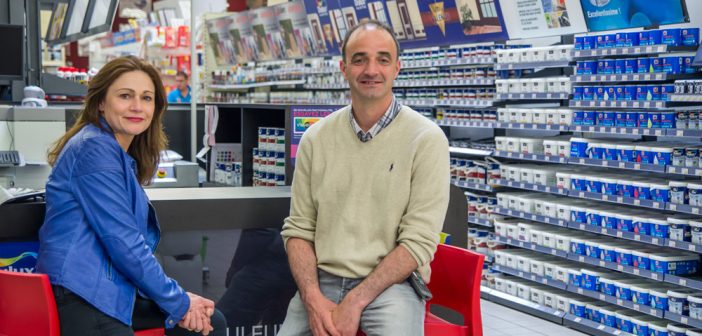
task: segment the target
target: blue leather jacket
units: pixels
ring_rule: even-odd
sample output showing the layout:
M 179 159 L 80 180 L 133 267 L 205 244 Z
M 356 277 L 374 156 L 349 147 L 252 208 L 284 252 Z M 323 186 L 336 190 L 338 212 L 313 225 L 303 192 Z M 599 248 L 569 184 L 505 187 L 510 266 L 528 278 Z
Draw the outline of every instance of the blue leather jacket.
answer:
M 166 329 L 175 326 L 187 312 L 190 302 L 189 297 L 176 281 L 167 276 L 153 254 L 160 238 L 160 230 L 155 212 L 136 177 L 136 163 L 119 145 L 106 122 L 101 119 L 102 129 L 92 125 L 86 126 L 68 141 L 55 164 L 46 186 L 46 217 L 39 233 L 40 247 L 36 271 L 48 274 L 52 284 L 61 285 L 83 298 L 104 313 L 130 326 L 137 290 L 156 302 L 167 317 L 165 323 Z

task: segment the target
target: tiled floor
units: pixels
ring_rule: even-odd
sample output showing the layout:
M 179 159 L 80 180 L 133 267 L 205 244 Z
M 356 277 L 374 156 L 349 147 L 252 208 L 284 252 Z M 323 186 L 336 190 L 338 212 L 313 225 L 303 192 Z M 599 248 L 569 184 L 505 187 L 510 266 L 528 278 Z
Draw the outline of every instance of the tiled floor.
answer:
M 481 300 L 481 307 L 484 336 L 585 336 L 586 334 L 581 333 L 572 329 L 508 308 L 486 300 Z

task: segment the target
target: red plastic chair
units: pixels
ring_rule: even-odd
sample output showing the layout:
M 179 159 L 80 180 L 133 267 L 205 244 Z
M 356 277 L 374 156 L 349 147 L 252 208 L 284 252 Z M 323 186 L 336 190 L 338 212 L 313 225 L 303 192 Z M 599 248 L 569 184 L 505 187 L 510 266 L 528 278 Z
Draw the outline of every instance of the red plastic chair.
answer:
M 47 274 L 37 274 L 10 272 L 0 270 L 0 322 L 0 336 L 32 335 L 53 336 L 60 336 L 60 331 L 58 314 L 51 286 Z M 135 332 L 135 336 L 164 336 L 166 331 L 162 328 L 143 330 Z
M 482 323 L 480 305 L 480 285 L 484 259 L 484 255 L 450 245 L 440 244 L 431 264 L 432 275 L 428 286 L 432 293 L 433 297 L 427 304 L 424 327 L 425 335 L 430 336 L 482 336 Z M 430 305 L 437 305 L 445 307 L 460 313 L 463 317 L 464 322 L 463 326 L 450 323 L 430 313 L 429 309 Z
M 440 244 L 431 263 L 432 276 L 428 286 L 432 293 L 433 297 L 427 304 L 424 326 L 424 336 L 483 336 L 480 303 L 480 285 L 484 259 L 484 255 L 450 245 Z M 442 319 L 429 312 L 430 305 L 439 305 L 453 310 L 463 315 L 464 325 L 456 325 Z M 366 336 L 360 329 L 356 336 Z

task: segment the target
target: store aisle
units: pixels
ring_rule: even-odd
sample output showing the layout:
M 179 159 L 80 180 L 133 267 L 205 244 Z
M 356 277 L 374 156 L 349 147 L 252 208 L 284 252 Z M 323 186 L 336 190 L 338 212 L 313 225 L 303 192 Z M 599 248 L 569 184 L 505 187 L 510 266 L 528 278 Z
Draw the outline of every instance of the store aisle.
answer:
M 585 336 L 586 334 L 581 333 L 572 329 L 514 310 L 486 300 L 481 300 L 481 308 L 483 319 L 483 324 L 484 336 Z

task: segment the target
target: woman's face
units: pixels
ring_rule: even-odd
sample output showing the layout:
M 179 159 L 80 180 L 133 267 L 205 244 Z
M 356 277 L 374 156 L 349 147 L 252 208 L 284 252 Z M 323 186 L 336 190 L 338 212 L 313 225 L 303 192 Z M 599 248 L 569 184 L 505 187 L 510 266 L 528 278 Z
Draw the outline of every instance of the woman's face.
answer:
M 132 71 L 123 74 L 114 81 L 108 89 L 104 100 L 99 106 L 100 111 L 113 131 L 118 142 L 123 149 L 127 151 L 134 137 L 148 129 L 152 120 L 155 108 L 155 90 L 154 83 L 146 73 L 142 71 Z

